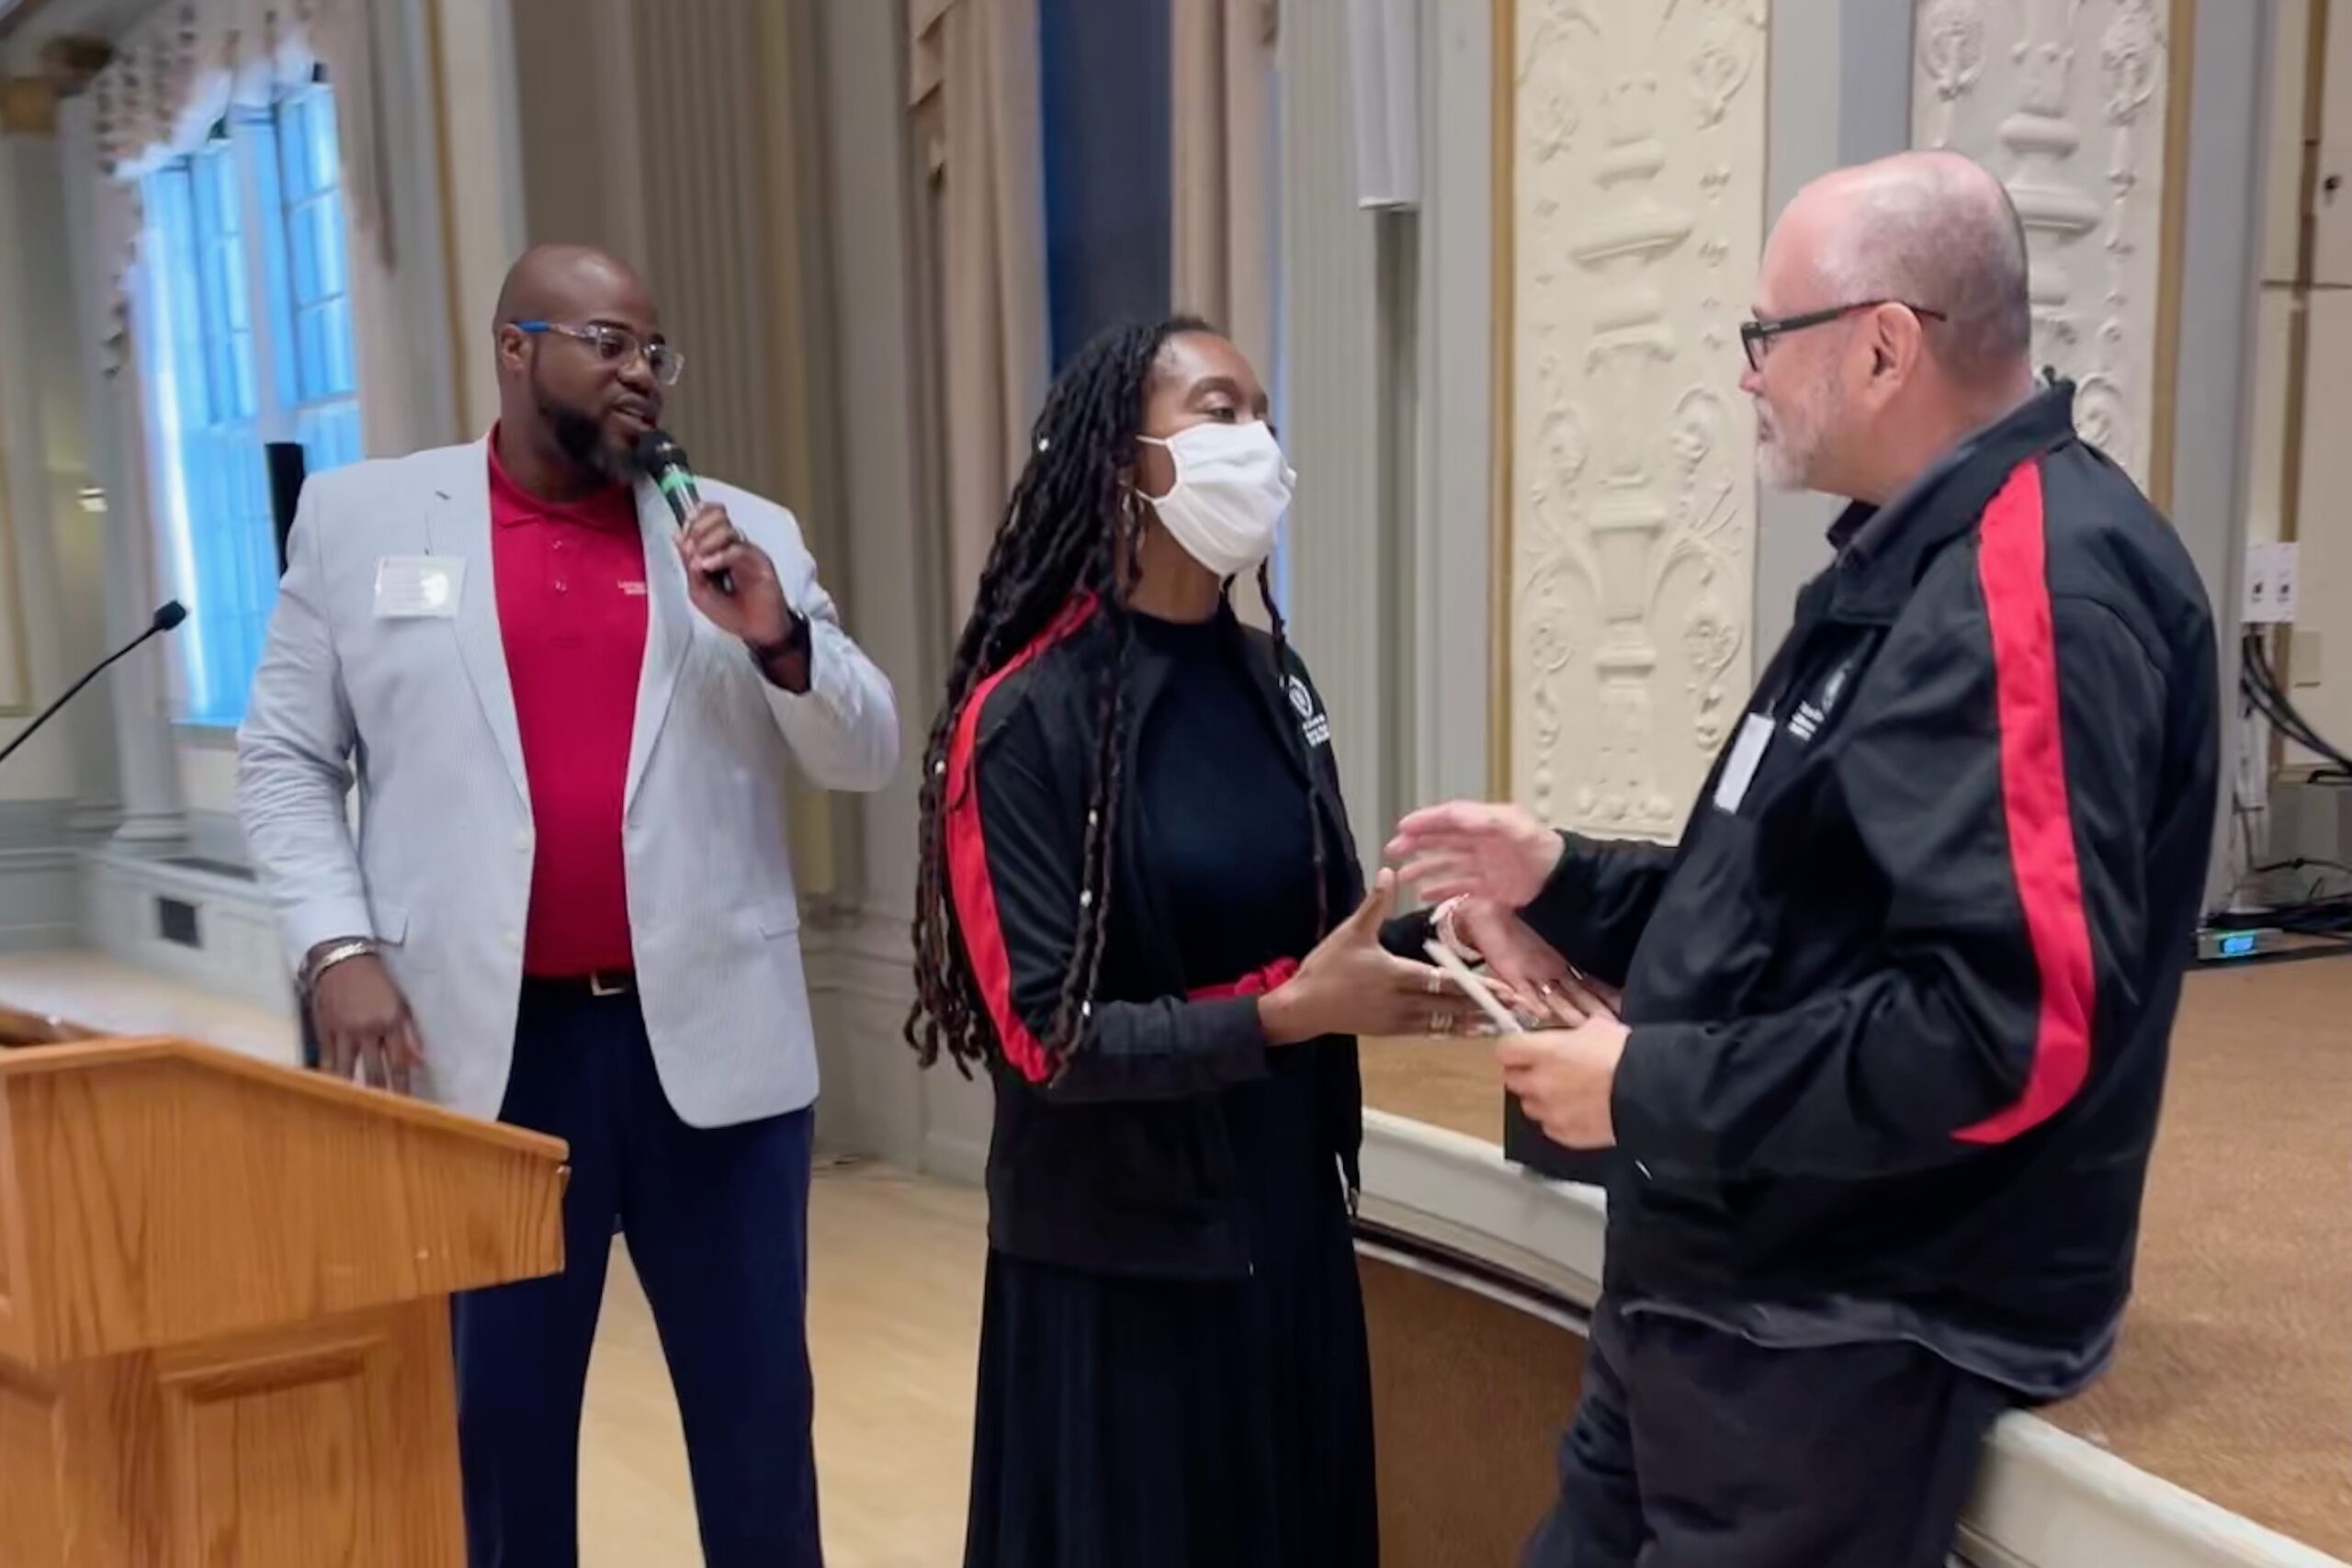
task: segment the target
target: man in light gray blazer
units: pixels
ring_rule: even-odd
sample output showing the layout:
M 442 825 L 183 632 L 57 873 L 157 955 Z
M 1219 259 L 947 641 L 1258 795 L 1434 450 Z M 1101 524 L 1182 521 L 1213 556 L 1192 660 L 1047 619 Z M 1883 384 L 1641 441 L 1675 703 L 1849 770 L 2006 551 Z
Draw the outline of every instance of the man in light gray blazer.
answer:
M 462 1297 L 454 1322 L 466 1503 L 474 1568 L 545 1568 L 576 1562 L 578 1433 L 584 1378 L 616 1223 L 652 1305 L 680 1400 L 707 1561 L 715 1565 L 820 1562 L 804 1316 L 811 1109 L 818 1085 L 786 829 L 786 758 L 823 787 L 870 791 L 895 767 L 900 737 L 889 683 L 844 631 L 787 511 L 717 483 L 682 530 L 633 458 L 684 365 L 633 271 L 594 250 L 548 247 L 528 253 L 510 272 L 494 322 L 501 417 L 487 441 L 321 474 L 306 487 L 239 748 L 240 814 L 316 1027 L 325 1067 L 567 1138 L 572 1150 L 562 1275 Z M 356 838 L 345 797 L 356 771 Z

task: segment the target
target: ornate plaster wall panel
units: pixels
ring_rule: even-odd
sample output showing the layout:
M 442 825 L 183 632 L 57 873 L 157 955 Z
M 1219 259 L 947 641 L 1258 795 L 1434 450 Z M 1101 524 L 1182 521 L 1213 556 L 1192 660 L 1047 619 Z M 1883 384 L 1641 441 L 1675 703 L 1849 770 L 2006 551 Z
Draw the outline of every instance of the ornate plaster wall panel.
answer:
M 1914 145 L 1962 151 L 2003 178 L 2025 224 L 2030 252 L 2036 360 L 2077 381 L 2079 428 L 2146 486 L 2154 423 L 2166 114 L 2168 0 L 1917 0 L 1913 109 Z
M 1741 363 L 1736 324 L 1747 315 L 1764 231 L 1767 0 L 1518 0 L 1510 19 L 1510 288 L 1503 313 L 1507 432 L 1509 765 L 1511 792 L 1552 821 L 1600 834 L 1673 838 L 1749 689 L 1755 500 L 1752 412 L 1736 385 Z

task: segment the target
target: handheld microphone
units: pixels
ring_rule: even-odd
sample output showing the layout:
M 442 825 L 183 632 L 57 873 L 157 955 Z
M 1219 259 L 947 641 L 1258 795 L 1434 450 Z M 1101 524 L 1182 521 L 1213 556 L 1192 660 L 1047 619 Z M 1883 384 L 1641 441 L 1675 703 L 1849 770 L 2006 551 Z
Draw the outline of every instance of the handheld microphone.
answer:
M 685 450 L 663 431 L 651 427 L 638 438 L 635 457 L 639 469 L 655 484 L 682 529 L 692 513 L 702 502 Z M 721 593 L 732 596 L 734 587 L 730 573 L 723 570 L 706 573 L 706 580 Z
M 4 761 L 104 671 L 153 637 L 170 632 L 184 623 L 188 613 L 177 600 L 167 602 L 153 612 L 149 626 L 128 643 L 101 660 L 26 725 L 0 751 L 0 761 Z

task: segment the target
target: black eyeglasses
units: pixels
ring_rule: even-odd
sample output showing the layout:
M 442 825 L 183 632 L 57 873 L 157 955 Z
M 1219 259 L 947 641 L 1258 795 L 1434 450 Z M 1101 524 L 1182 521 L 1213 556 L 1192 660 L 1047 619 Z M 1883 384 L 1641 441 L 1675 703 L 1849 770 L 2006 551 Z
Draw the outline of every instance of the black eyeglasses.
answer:
M 1741 324 L 1740 336 L 1747 359 L 1752 370 L 1759 370 L 1770 341 L 1779 336 L 1832 322 L 1855 313 L 1890 304 L 1899 305 L 1924 319 L 1941 321 L 1949 319 L 1945 311 L 1897 299 L 1881 299 L 1860 301 L 1775 320 L 1750 320 Z
M 533 320 L 511 322 L 516 329 L 529 334 L 559 333 L 589 344 L 599 361 L 608 364 L 618 364 L 641 353 L 651 375 L 663 387 L 674 386 L 684 372 L 684 355 L 662 340 L 642 342 L 630 331 L 609 323 L 572 324 Z

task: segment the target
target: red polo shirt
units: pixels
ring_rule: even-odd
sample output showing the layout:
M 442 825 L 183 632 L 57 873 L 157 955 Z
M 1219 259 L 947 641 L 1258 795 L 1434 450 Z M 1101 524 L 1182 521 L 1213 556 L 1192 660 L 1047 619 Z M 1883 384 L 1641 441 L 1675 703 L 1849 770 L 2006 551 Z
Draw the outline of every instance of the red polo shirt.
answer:
M 527 976 L 568 977 L 633 968 L 622 837 L 626 777 L 648 626 L 647 575 L 632 491 L 619 485 L 570 502 L 549 502 L 526 492 L 500 465 L 493 430 L 489 459 L 496 604 L 528 783 L 536 840 L 523 965 Z

